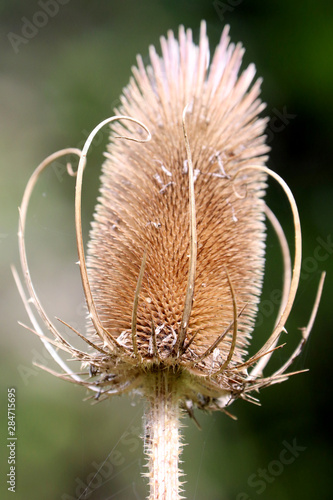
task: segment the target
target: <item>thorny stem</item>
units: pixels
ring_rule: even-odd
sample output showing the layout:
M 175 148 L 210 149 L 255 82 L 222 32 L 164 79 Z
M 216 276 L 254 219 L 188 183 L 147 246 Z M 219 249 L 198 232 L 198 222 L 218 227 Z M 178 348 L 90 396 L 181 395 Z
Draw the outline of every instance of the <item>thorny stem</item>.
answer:
M 150 493 L 148 500 L 180 500 L 180 487 L 178 462 L 181 449 L 179 426 L 180 413 L 179 404 L 179 399 L 177 393 L 177 375 L 168 370 L 157 370 L 157 372 L 151 374 L 151 384 L 145 418 L 145 451 L 147 458 L 147 466 L 150 471 L 146 474 L 149 479 Z

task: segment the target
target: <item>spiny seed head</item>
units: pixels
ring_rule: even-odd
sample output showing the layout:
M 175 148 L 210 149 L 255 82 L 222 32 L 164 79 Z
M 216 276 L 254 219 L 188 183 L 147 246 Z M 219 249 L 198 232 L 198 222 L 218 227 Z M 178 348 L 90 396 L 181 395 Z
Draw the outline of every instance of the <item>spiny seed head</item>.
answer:
M 268 149 L 264 135 L 266 120 L 258 117 L 265 105 L 259 100 L 260 80 L 253 82 L 255 71 L 254 64 L 241 72 L 243 49 L 230 43 L 226 26 L 210 64 L 208 42 L 203 21 L 198 46 L 193 43 L 191 31 L 180 27 L 178 41 L 170 31 L 167 38 L 161 38 L 162 56 L 158 56 L 154 48 L 150 47 L 150 63 L 146 68 L 139 55 L 129 84 L 124 90 L 117 116 L 104 120 L 91 133 L 82 151 L 70 148 L 50 155 L 37 168 L 28 182 L 20 208 L 19 243 L 22 267 L 29 294 L 28 298 L 15 271 L 14 276 L 35 331 L 43 339 L 55 360 L 65 372 L 61 377 L 89 388 L 103 398 L 135 389 L 151 400 L 157 378 L 162 374 L 166 384 L 172 387 L 181 405 L 192 415 L 192 407 L 222 409 L 238 397 L 256 402 L 249 392 L 288 379 L 287 369 L 300 352 L 310 332 L 319 303 L 324 279 L 323 274 L 309 325 L 302 329 L 302 340 L 287 362 L 269 377 L 263 377 L 263 371 L 276 347 L 293 304 L 299 280 L 301 261 L 301 237 L 299 216 L 293 195 L 284 181 L 264 165 Z M 31 281 L 25 247 L 25 223 L 30 196 L 38 177 L 48 164 L 66 154 L 77 154 L 80 158 L 76 177 L 75 218 L 80 269 L 89 315 L 88 337 L 76 332 L 89 345 L 88 352 L 75 348 L 58 332 L 41 305 Z M 245 360 L 254 324 L 262 285 L 265 255 L 265 215 L 270 220 L 280 241 L 285 271 L 281 306 L 273 332 L 259 351 Z M 101 192 L 92 226 L 86 266 L 82 237 L 81 212 L 81 187 L 87 152 L 95 134 L 107 123 L 112 123 L 110 142 L 101 180 Z M 287 241 L 278 220 L 264 202 L 267 173 L 279 182 L 290 202 L 295 226 L 295 255 L 292 267 Z M 89 378 L 80 377 L 68 367 L 51 344 L 65 351 L 89 368 Z M 46 338 L 35 317 L 32 305 L 55 339 Z M 75 174 L 68 165 L 70 176 Z
M 146 69 L 140 56 L 133 77 L 121 96 L 121 107 L 116 114 L 133 116 L 144 123 L 151 133 L 151 140 L 143 144 L 116 139 L 118 135 L 138 134 L 137 125 L 120 122 L 114 125 L 101 181 L 101 194 L 96 210 L 89 246 L 88 271 L 97 311 L 104 328 L 128 349 L 132 349 L 132 315 L 135 292 L 144 254 L 146 259 L 136 315 L 136 340 L 139 357 L 138 370 L 159 364 L 160 368 L 177 363 L 182 368 L 201 378 L 210 376 L 227 358 L 232 346 L 234 313 L 231 282 L 239 311 L 237 338 L 230 368 L 243 361 L 254 322 L 263 279 L 265 236 L 263 196 L 266 176 L 263 172 L 247 171 L 236 177 L 240 168 L 250 164 L 263 165 L 267 149 L 263 134 L 266 121 L 257 117 L 264 106 L 259 99 L 260 81 L 251 86 L 255 73 L 253 64 L 239 74 L 243 53 L 242 46 L 229 44 L 228 28 L 225 29 L 210 66 L 208 42 L 203 24 L 198 48 L 193 42 L 191 31 L 180 28 L 178 41 L 170 31 L 167 38 L 161 38 L 162 58 L 150 47 L 150 64 Z M 185 345 L 191 342 L 190 347 L 180 356 L 174 349 L 181 326 L 188 280 L 190 255 L 189 168 L 182 124 L 182 113 L 187 104 L 186 127 L 192 156 L 197 240 L 196 274 L 192 309 L 186 331 Z M 214 344 L 224 331 L 226 336 L 200 364 L 198 360 Z

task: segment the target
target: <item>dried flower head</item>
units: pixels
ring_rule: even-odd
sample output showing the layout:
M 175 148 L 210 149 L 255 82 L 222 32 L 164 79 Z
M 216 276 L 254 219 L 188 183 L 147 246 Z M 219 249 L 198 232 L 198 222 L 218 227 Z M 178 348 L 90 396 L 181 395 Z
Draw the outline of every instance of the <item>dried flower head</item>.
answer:
M 294 301 L 300 273 L 301 251 L 300 223 L 295 201 L 288 187 L 280 177 L 265 166 L 268 148 L 265 142 L 264 130 L 267 120 L 258 117 L 264 107 L 259 97 L 261 80 L 254 81 L 255 69 L 253 64 L 240 73 L 243 53 L 243 46 L 230 44 L 227 26 L 224 31 L 211 63 L 205 26 L 202 22 L 199 46 L 193 44 L 191 31 L 180 27 L 178 41 L 170 31 L 167 38 L 161 38 L 162 58 L 150 47 L 150 64 L 146 69 L 140 56 L 129 84 L 124 90 L 118 115 L 99 124 L 89 137 L 82 151 L 72 149 L 64 150 L 46 159 L 38 168 L 29 182 L 22 202 L 19 233 L 22 265 L 30 297 L 26 299 L 22 286 L 18 284 L 35 331 L 44 341 L 65 372 L 61 377 L 83 385 L 96 392 L 99 399 L 136 389 L 150 401 L 147 431 L 150 462 L 156 442 L 153 420 L 162 412 L 162 422 L 180 406 L 193 416 L 193 407 L 224 410 L 238 397 L 257 402 L 250 392 L 288 378 L 286 371 L 301 349 L 310 331 L 321 294 L 322 280 L 308 327 L 302 329 L 302 341 L 285 365 L 265 378 L 263 371 L 277 345 Z M 89 313 L 88 336 L 76 333 L 90 344 L 86 352 L 77 349 L 61 336 L 42 308 L 32 286 L 25 253 L 24 236 L 26 214 L 31 191 L 41 171 L 56 157 L 75 152 L 80 158 L 76 181 L 76 225 L 80 270 Z M 285 269 L 282 303 L 273 332 L 260 350 L 248 359 L 247 352 L 253 329 L 262 286 L 265 258 L 265 217 L 270 220 L 280 241 Z M 101 192 L 92 226 L 86 265 L 82 239 L 81 216 L 81 186 L 88 148 L 99 129 L 110 121 L 112 129 L 101 181 Z M 287 243 L 280 224 L 263 200 L 268 175 L 274 177 L 283 188 L 291 204 L 295 228 L 295 259 L 292 267 Z M 68 352 L 90 369 L 90 378 L 76 376 L 64 363 L 51 344 Z M 53 340 L 45 337 L 33 313 L 30 302 L 34 304 L 43 322 L 54 336 Z M 164 482 L 159 464 L 151 480 L 151 489 Z M 179 447 L 175 440 L 169 460 L 177 460 Z M 177 478 L 171 498 L 178 498 Z

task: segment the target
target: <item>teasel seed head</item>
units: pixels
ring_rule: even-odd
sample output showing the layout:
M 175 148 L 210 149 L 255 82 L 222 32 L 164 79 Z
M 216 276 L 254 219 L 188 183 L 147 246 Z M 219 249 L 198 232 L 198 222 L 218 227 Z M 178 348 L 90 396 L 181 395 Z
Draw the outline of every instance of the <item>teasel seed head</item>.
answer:
M 318 305 L 323 282 L 322 278 L 311 318 L 298 347 L 284 366 L 268 377 L 263 377 L 263 371 L 277 345 L 293 303 L 300 275 L 301 247 L 300 223 L 295 201 L 289 188 L 279 176 L 266 167 L 268 147 L 265 143 L 264 131 L 267 119 L 259 117 L 265 106 L 259 98 L 261 79 L 255 80 L 255 68 L 253 64 L 240 71 L 244 50 L 241 45 L 230 43 L 227 26 L 224 30 L 211 62 L 205 23 L 201 23 L 199 46 L 192 41 L 192 32 L 180 27 L 178 40 L 171 31 L 161 41 L 162 57 L 150 46 L 150 63 L 146 68 L 140 55 L 128 86 L 124 89 L 116 115 L 101 122 L 90 135 L 82 151 L 69 149 L 50 156 L 38 167 L 27 185 L 20 211 L 19 240 L 22 266 L 30 298 L 26 295 L 15 270 L 15 276 L 35 332 L 41 337 L 65 372 L 62 377 L 88 387 L 102 399 L 110 395 L 135 390 L 149 398 L 158 373 L 172 378 L 172 385 L 182 408 L 192 415 L 194 407 L 222 410 L 238 397 L 258 402 L 249 394 L 254 390 L 289 378 L 286 370 L 299 352 L 309 334 Z M 87 352 L 78 350 L 62 337 L 45 312 L 32 285 L 25 249 L 25 223 L 30 196 L 35 183 L 46 166 L 56 158 L 69 153 L 77 154 L 80 158 L 77 174 L 68 166 L 69 173 L 76 176 L 75 214 L 80 269 L 89 315 L 88 335 L 77 334 L 89 344 Z M 280 241 L 285 270 L 282 302 L 273 332 L 260 350 L 247 359 L 262 287 L 265 261 L 265 217 L 270 220 Z M 95 134 L 109 122 L 112 128 L 101 180 L 100 194 L 91 231 L 86 265 L 81 224 L 81 191 L 87 152 Z M 287 243 L 280 224 L 263 200 L 268 175 L 274 177 L 283 188 L 291 204 L 295 228 L 295 258 L 292 266 Z M 66 351 L 89 368 L 90 377 L 82 378 L 73 373 L 59 357 L 52 345 Z M 47 338 L 38 324 L 31 303 L 55 339 Z
M 27 294 L 15 270 L 14 275 L 33 328 L 64 373 L 58 376 L 91 389 L 98 401 L 128 391 L 140 392 L 147 401 L 145 416 L 145 443 L 150 491 L 149 500 L 180 500 L 182 485 L 179 479 L 180 419 L 184 411 L 194 418 L 193 409 L 224 410 L 238 397 L 259 404 L 251 393 L 263 387 L 286 380 L 291 374 L 286 371 L 300 352 L 310 333 L 319 304 L 324 279 L 322 275 L 309 324 L 302 329 L 302 339 L 286 363 L 271 375 L 264 377 L 263 372 L 279 341 L 293 304 L 299 282 L 301 259 L 301 232 L 298 211 L 291 190 L 280 177 L 265 166 L 267 150 L 264 133 L 266 119 L 258 117 L 265 107 L 259 97 L 261 80 L 254 81 L 255 69 L 253 63 L 240 73 L 243 50 L 240 44 L 231 45 L 226 27 L 210 64 L 206 26 L 202 22 L 198 47 L 192 42 L 192 31 L 180 27 L 178 41 L 170 31 L 167 38 L 161 38 L 162 57 L 158 56 L 154 48 L 150 47 L 150 63 L 146 68 L 139 55 L 131 80 L 121 96 L 121 106 L 116 115 L 101 122 L 90 134 L 82 150 L 69 148 L 49 156 L 37 168 L 28 182 L 20 208 L 19 231 L 19 247 Z M 89 345 L 86 351 L 79 350 L 62 336 L 45 311 L 33 287 L 25 247 L 25 229 L 28 206 L 34 186 L 43 170 L 57 158 L 74 153 L 80 158 L 77 172 L 68 164 L 68 173 L 76 177 L 75 204 L 75 222 L 80 271 L 89 315 L 88 333 L 84 335 L 67 325 Z M 283 255 L 284 277 L 282 300 L 273 331 L 257 354 L 247 357 L 262 287 L 265 261 L 265 218 L 269 219 L 278 237 Z M 87 263 L 82 236 L 81 207 L 83 174 L 90 145 L 97 132 L 106 124 L 111 124 L 110 142 L 103 167 L 100 194 L 91 230 Z M 290 203 L 295 227 L 295 254 L 292 266 L 287 240 L 277 218 L 263 200 L 268 176 L 273 177 L 283 189 Z M 65 351 L 89 369 L 85 376 L 74 373 L 59 355 L 58 349 Z M 45 334 L 34 311 L 53 337 Z

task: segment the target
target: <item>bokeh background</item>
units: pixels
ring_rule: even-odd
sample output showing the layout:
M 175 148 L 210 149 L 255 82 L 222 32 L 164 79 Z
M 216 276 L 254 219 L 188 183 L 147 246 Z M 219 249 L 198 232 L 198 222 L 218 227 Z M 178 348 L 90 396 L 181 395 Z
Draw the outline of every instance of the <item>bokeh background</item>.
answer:
M 159 36 L 182 24 L 193 29 L 194 39 L 198 40 L 200 19 L 206 19 L 212 50 L 216 44 L 224 25 L 230 22 L 232 41 L 242 41 L 246 49 L 245 64 L 254 61 L 259 75 L 264 77 L 262 93 L 270 120 L 267 133 L 272 149 L 269 166 L 285 178 L 295 195 L 301 215 L 304 240 L 302 277 L 296 303 L 288 324 L 288 346 L 276 353 L 270 369 L 279 366 L 297 344 L 300 336 L 299 328 L 307 324 L 322 269 L 328 272 L 323 298 L 310 340 L 293 368 L 311 370 L 260 393 L 261 408 L 241 401 L 230 407 L 239 420 L 234 421 L 223 414 L 197 414 L 202 431 L 186 418 L 184 422 L 184 461 L 186 498 L 193 500 L 330 499 L 332 494 L 331 404 L 332 340 L 333 194 L 332 169 L 333 95 L 333 5 L 331 1 L 235 0 L 215 1 L 193 0 L 127 0 L 123 1 L 53 0 L 47 18 L 38 16 L 43 1 L 0 1 L 1 46 L 0 51 L 0 204 L 1 378 L 0 498 L 12 498 L 5 485 L 8 463 L 6 410 L 8 387 L 16 387 L 17 400 L 16 499 L 90 499 L 141 500 L 147 496 L 146 482 L 141 476 L 144 465 L 141 437 L 143 404 L 140 400 L 125 396 L 95 405 L 85 401 L 85 390 L 57 379 L 35 367 L 34 362 L 55 368 L 46 351 L 35 336 L 18 325 L 17 320 L 29 323 L 10 271 L 10 263 L 18 266 L 17 233 L 18 206 L 26 183 L 35 166 L 49 153 L 67 146 L 80 147 L 90 131 L 98 122 L 111 114 L 123 87 L 127 84 L 136 54 L 140 52 L 148 63 L 148 44 L 159 45 Z M 64 163 L 57 162 L 42 177 L 33 197 L 29 213 L 27 244 L 32 274 L 37 291 L 50 315 L 59 317 L 84 331 L 85 314 L 76 255 L 73 215 L 74 183 L 66 176 Z M 281 287 L 281 260 L 277 240 L 268 228 L 266 280 L 252 351 L 259 347 L 272 329 L 278 306 L 272 300 L 274 290 Z M 99 174 L 107 137 L 105 130 L 95 141 L 85 176 L 84 205 L 84 230 L 87 237 L 99 183 Z M 280 190 L 272 183 L 267 196 L 268 204 L 278 213 L 293 247 L 290 211 Z M 105 464 L 91 484 L 88 497 L 82 492 L 104 460 Z M 27 27 L 33 20 L 41 27 Z

